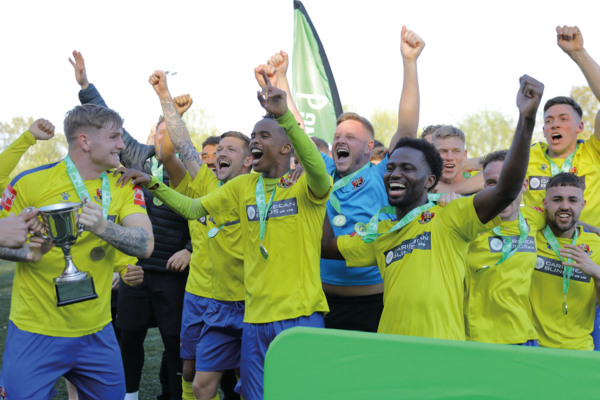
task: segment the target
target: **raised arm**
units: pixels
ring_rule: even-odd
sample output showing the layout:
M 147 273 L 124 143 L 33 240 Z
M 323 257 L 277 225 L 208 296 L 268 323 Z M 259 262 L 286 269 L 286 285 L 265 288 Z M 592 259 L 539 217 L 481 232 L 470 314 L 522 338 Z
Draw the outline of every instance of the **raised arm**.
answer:
M 302 130 L 306 130 L 303 119 L 298 109 L 294 104 L 286 74 L 289 64 L 289 58 L 287 53 L 282 50 L 278 53 L 276 53 L 269 59 L 268 64 L 276 68 L 278 77 L 277 83 L 276 87 L 286 92 L 286 98 L 288 109 L 291 111 Z
M 160 158 L 169 176 L 170 183 L 172 187 L 177 187 L 186 176 L 186 171 L 184 163 L 177 157 L 175 148 L 167 130 L 164 134 L 160 148 Z M 175 105 L 180 116 L 192 106 L 194 100 L 188 95 L 182 95 L 173 99 Z
M 152 254 L 154 247 L 154 237 L 151 223 L 147 215 L 141 213 L 131 214 L 124 218 L 121 225 L 116 224 L 103 218 L 102 211 L 102 207 L 92 202 L 88 202 L 83 208 L 78 221 L 84 226 L 85 230 L 89 231 L 108 243 L 125 254 L 138 258 L 148 258 Z
M 28 131 L 25 132 L 0 154 L 0 193 L 4 192 L 10 181 L 9 177 L 25 152 L 39 140 L 48 140 L 54 137 L 54 126 L 48 120 L 42 119 L 37 119 L 31 126 Z
M 583 39 L 582 34 L 577 26 L 572 27 L 566 26 L 561 27 L 559 25 L 556 29 L 557 33 L 557 44 L 579 67 L 583 73 L 595 97 L 600 101 L 600 67 L 587 52 L 583 45 Z
M 155 155 L 154 146 L 145 145 L 135 140 L 123 127 L 123 132 L 122 139 L 125 145 L 125 149 L 119 153 L 121 164 L 129 168 L 134 168 L 144 170 L 145 166 L 145 161 Z M 81 89 L 79 93 L 79 97 L 81 104 L 94 104 L 109 108 L 94 85 L 89 83 L 84 60 L 80 52 L 73 51 L 74 62 L 70 57 L 69 61 L 74 68 L 76 81 L 80 85 Z
M 415 32 L 406 29 L 403 25 L 401 35 L 401 52 L 403 61 L 404 73 L 403 87 L 400 102 L 398 114 L 398 127 L 396 132 L 392 138 L 389 145 L 389 149 L 393 149 L 398 141 L 403 137 L 417 137 L 420 107 L 420 102 L 417 69 L 417 60 L 426 44 Z
M 520 79 L 520 86 L 517 98 L 517 104 L 520 114 L 515 134 L 500 175 L 497 185 L 485 189 L 475 195 L 473 201 L 475 209 L 481 222 L 485 224 L 493 219 L 516 199 L 521 190 L 528 166 L 531 140 L 535 123 L 536 115 L 543 94 L 544 84 L 524 74 Z
M 480 173 L 470 178 L 453 184 L 447 184 L 443 182 L 439 181 L 435 188 L 433 192 L 436 193 L 455 193 L 465 195 L 469 195 L 483 190 L 484 186 L 483 174 Z
M 202 162 L 192 142 L 188 131 L 179 113 L 167 86 L 166 76 L 164 72 L 157 70 L 150 76 L 149 81 L 152 86 L 159 97 L 161 104 L 170 139 L 177 150 L 180 154 L 186 168 L 193 180 L 201 167 Z
M 274 87 L 269 83 L 264 87 L 262 92 L 258 92 L 258 98 L 261 105 L 264 109 L 275 117 L 277 122 L 285 131 L 305 171 L 308 185 L 313 194 L 318 198 L 323 198 L 328 195 L 331 185 L 331 179 L 327 172 L 325 163 L 317 148 L 303 130 L 298 126 L 294 117 L 287 107 L 286 94 L 283 90 Z M 262 73 L 265 81 L 269 80 L 264 70 Z

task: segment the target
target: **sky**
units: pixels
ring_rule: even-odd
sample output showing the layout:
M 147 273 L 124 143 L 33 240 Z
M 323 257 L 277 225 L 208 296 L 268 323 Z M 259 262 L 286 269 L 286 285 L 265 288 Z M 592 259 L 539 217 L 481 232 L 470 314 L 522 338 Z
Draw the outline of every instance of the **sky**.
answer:
M 60 1 L 4 2 L 0 7 L 3 17 L 0 34 L 3 59 L 0 63 L 0 76 L 4 77 L 0 102 L 0 121 L 7 122 L 18 116 L 50 119 L 61 133 L 65 112 L 77 105 L 79 87 L 68 59 L 74 49 L 81 51 L 85 59 L 90 82 L 96 85 L 108 105 L 125 118 L 125 127 L 137 140 L 144 141 L 161 112 L 160 101 L 147 80 L 155 69 L 176 71 L 177 75 L 167 78 L 172 96 L 189 93 L 197 105 L 212 114 L 211 122 L 221 131 L 237 130 L 248 134 L 264 113 L 256 98 L 257 85 L 252 69 L 280 50 L 293 52 L 293 0 L 231 1 L 180 0 L 176 2 L 107 0 L 102 2 Z M 519 76 L 527 73 L 545 84 L 545 100 L 558 95 L 568 95 L 572 86 L 586 84 L 584 77 L 574 62 L 556 46 L 556 25 L 577 25 L 583 33 L 585 48 L 600 62 L 600 26 L 597 22 L 597 1 L 566 2 L 562 1 L 402 1 L 303 0 L 304 4 L 320 36 L 332 68 L 342 103 L 351 104 L 359 113 L 368 117 L 375 108 L 397 109 L 401 90 L 403 72 L 400 51 L 400 32 L 403 24 L 415 32 L 427 43 L 418 63 L 421 98 L 420 126 L 455 123 L 467 114 L 482 110 L 498 110 L 517 119 L 516 97 Z

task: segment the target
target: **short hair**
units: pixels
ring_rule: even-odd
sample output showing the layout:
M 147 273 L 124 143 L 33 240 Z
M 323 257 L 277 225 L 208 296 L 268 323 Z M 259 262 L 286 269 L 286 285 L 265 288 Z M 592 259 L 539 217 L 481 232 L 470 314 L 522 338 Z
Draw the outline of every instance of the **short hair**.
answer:
M 241 140 L 246 144 L 243 148 L 245 158 L 250 156 L 249 144 L 250 146 L 250 138 L 244 134 L 240 132 L 236 131 L 229 131 L 224 133 L 220 136 L 220 140 L 222 140 L 228 137 L 236 138 Z
M 293 155 L 294 151 L 293 145 L 291 143 L 285 131 L 282 127 L 278 125 L 279 129 L 279 133 L 285 138 L 286 142 L 290 143 L 291 147 L 291 153 L 289 154 Z M 277 122 L 273 114 L 267 112 L 266 115 L 263 116 L 263 119 L 268 119 L 272 120 L 277 123 Z
M 366 131 L 367 131 L 372 139 L 375 137 L 374 128 L 370 121 L 354 112 L 345 112 L 339 116 L 336 122 L 336 126 L 339 126 L 343 122 L 350 120 L 353 120 L 361 123 Z
M 452 137 L 458 137 L 465 145 L 466 143 L 465 134 L 459 129 L 453 126 L 449 125 L 442 125 L 434 131 L 432 138 L 432 142 L 435 140 L 451 138 Z
M 425 139 L 428 135 L 432 135 L 436 130 L 443 126 L 444 125 L 430 125 L 426 127 L 425 127 L 421 135 L 421 139 Z
M 329 145 L 326 141 L 322 139 L 317 137 L 311 136 L 310 138 L 320 151 L 327 154 L 329 151 Z
M 434 189 L 442 176 L 443 166 L 443 160 L 438 151 L 433 144 L 421 139 L 407 137 L 400 139 L 390 154 L 390 157 L 398 148 L 409 147 L 422 152 L 423 156 L 429 167 L 431 172 L 436 178 L 434 185 L 429 190 Z
M 376 139 L 374 139 L 374 145 L 373 149 L 381 148 L 385 149 L 385 145 L 383 143 Z
M 203 148 L 208 145 L 213 145 L 217 146 L 219 143 L 221 139 L 221 137 L 219 136 L 209 136 L 202 144 L 202 148 Z
M 386 149 L 383 147 L 375 147 L 371 153 L 370 159 L 371 161 L 376 160 L 383 160 L 384 154 Z
M 573 98 L 564 96 L 559 96 L 548 100 L 545 104 L 544 109 L 544 114 L 552 106 L 561 104 L 570 106 L 574 109 L 581 119 L 583 115 L 583 111 L 577 102 Z
M 483 171 L 490 163 L 495 162 L 504 162 L 507 156 L 508 152 L 508 150 L 499 150 L 488 154 L 483 157 L 481 161 L 482 169 Z
M 563 172 L 556 175 L 550 178 L 546 186 L 546 191 L 552 187 L 566 186 L 570 186 L 579 188 L 583 191 L 585 191 L 585 184 L 583 179 L 572 173 Z
M 64 130 L 67 142 L 75 141 L 75 136 L 79 129 L 86 127 L 93 127 L 97 129 L 109 128 L 117 130 L 122 128 L 124 122 L 118 113 L 109 108 L 93 104 L 79 105 L 67 112 L 64 121 Z
M 160 115 L 156 126 L 156 130 L 158 131 L 160 125 L 164 122 L 165 122 L 165 119 L 163 115 Z

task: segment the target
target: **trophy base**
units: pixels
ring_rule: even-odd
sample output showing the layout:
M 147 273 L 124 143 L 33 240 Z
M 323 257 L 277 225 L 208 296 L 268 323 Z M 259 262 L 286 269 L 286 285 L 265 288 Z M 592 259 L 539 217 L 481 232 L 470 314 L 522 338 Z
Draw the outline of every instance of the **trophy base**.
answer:
M 93 281 L 92 276 L 87 278 L 75 281 L 61 283 L 57 281 L 55 285 L 57 297 L 57 306 L 59 307 L 90 300 L 98 298 Z

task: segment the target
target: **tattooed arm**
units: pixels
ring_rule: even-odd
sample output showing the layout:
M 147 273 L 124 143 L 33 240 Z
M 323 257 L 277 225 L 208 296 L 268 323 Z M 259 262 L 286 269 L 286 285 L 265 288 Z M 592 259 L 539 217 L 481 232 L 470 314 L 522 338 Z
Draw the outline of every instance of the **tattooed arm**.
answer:
M 161 71 L 156 71 L 150 76 L 149 81 L 160 98 L 162 108 L 170 139 L 178 152 L 193 180 L 202 165 L 201 159 L 193 145 L 188 131 L 169 92 L 166 81 L 166 75 Z
M 31 261 L 31 253 L 28 245 L 26 244 L 22 247 L 17 249 L 13 249 L 5 247 L 0 247 L 0 259 L 9 261 L 13 261 L 17 262 L 22 261 Z
M 147 215 L 139 213 L 126 216 L 122 221 L 122 225 L 118 225 L 110 221 L 105 220 L 102 215 L 102 207 L 92 202 L 88 202 L 84 207 L 79 217 L 79 222 L 84 226 L 85 230 L 89 231 L 108 243 L 120 251 L 128 255 L 138 258 L 147 258 L 152 254 L 154 247 L 154 237 L 151 223 Z

